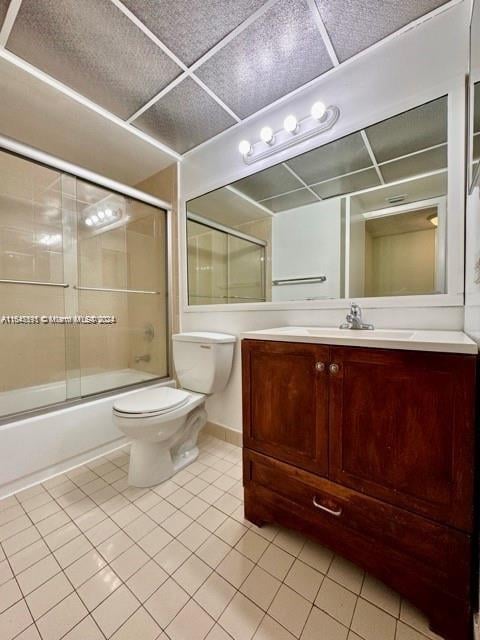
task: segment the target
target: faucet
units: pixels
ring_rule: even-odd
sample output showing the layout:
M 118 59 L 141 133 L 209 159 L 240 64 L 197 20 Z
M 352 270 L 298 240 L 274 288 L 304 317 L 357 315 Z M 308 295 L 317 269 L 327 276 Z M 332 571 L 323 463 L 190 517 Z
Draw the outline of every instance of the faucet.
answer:
M 362 330 L 374 330 L 374 324 L 368 324 L 363 322 L 362 317 L 362 311 L 360 307 L 357 303 L 352 302 L 351 305 L 350 312 L 346 316 L 346 321 L 341 324 L 339 328 L 341 329 Z

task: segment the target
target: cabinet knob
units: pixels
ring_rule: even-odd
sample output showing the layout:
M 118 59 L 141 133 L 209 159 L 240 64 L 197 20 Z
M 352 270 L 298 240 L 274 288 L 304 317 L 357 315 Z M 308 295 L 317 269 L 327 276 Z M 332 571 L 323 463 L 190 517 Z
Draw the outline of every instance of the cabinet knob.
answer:
M 329 365 L 329 369 L 330 373 L 335 375 L 336 374 L 339 372 L 339 365 L 335 363 L 333 363 Z
M 320 362 L 316 362 L 315 367 L 317 371 L 322 372 L 325 370 L 325 364 L 326 363 L 318 361 Z

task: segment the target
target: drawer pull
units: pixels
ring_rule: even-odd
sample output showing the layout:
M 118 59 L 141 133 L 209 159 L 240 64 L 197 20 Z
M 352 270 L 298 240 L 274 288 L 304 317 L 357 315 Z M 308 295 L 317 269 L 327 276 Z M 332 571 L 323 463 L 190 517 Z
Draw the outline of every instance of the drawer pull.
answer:
M 313 505 L 317 508 L 337 517 L 341 515 L 342 513 L 342 507 L 337 510 L 330 509 L 318 502 L 316 496 L 314 496 L 313 499 Z

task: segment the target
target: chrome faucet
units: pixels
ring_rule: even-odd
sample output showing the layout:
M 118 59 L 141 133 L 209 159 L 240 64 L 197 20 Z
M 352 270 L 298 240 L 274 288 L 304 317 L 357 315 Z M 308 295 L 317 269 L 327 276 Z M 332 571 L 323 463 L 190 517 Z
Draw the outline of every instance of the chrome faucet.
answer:
M 374 324 L 368 324 L 363 322 L 362 317 L 362 311 L 360 307 L 357 303 L 351 303 L 350 312 L 346 316 L 346 321 L 341 324 L 339 328 L 341 329 L 362 330 L 374 330 Z

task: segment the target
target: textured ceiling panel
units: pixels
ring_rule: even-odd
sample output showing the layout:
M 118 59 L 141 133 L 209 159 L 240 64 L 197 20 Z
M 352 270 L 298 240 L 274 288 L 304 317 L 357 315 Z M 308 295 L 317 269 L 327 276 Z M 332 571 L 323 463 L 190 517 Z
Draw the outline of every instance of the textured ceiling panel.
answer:
M 315 0 L 321 16 L 331 39 L 339 60 L 343 61 L 363 50 L 429 12 L 446 3 L 449 0 L 383 0 Z
M 1 27 L 7 12 L 9 4 L 9 0 L 0 0 L 0 29 Z
M 181 69 L 167 56 L 121 12 L 111 2 L 94 0 L 23 0 L 18 16 L 7 44 L 9 50 L 100 105 L 123 118 L 131 115 L 179 74 Z
M 391 215 L 370 219 L 365 222 L 365 230 L 370 236 L 375 238 L 426 230 L 432 231 L 436 228 L 428 218 L 438 213 L 437 207 L 430 207 L 418 211 L 408 212 L 404 212 L 400 215 Z
M 355 133 L 311 151 L 288 161 L 288 165 L 308 184 L 311 184 L 357 170 L 366 168 L 373 165 L 360 133 Z
M 235 182 L 232 186 L 257 201 L 300 188 L 304 185 L 289 171 L 281 164 L 269 168 Z
M 262 204 L 274 212 L 280 212 L 318 202 L 318 199 L 307 189 L 301 189 L 292 193 L 281 196 L 264 201 Z
M 339 177 L 328 182 L 313 186 L 312 189 L 323 199 L 329 198 L 349 193 L 371 187 L 381 185 L 376 170 L 372 168 L 349 176 Z
M 238 0 L 228 3 L 228 8 L 225 7 L 225 0 L 164 0 L 123 0 L 124 4 L 183 62 L 189 66 L 227 35 L 264 4 L 266 0 Z
M 158 139 L 181 154 L 190 149 L 235 124 L 235 120 L 191 79 L 188 78 L 180 83 L 133 122 L 134 125 Z
M 332 65 L 306 0 L 280 0 L 268 11 L 212 57 L 197 70 L 198 75 L 239 117 L 246 117 L 328 70 Z
M 442 143 L 447 142 L 447 98 L 444 97 L 403 113 L 372 126 L 366 129 L 366 133 L 377 161 L 382 162 Z
M 448 163 L 448 157 L 447 146 L 437 148 L 382 165 L 380 167 L 383 176 L 386 182 L 389 182 L 426 173 L 440 169 L 446 168 Z

